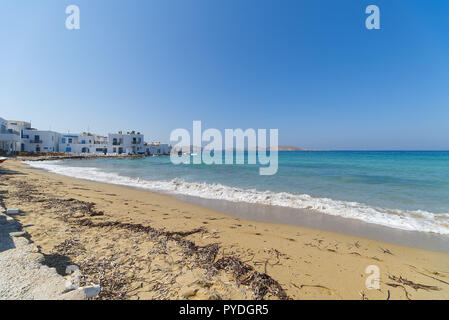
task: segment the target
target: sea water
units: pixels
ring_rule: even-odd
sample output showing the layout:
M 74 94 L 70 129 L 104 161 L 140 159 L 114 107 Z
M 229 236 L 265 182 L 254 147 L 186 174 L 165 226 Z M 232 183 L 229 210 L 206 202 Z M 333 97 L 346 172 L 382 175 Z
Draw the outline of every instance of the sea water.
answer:
M 405 230 L 422 231 L 449 235 L 449 151 L 300 151 L 296 152 L 279 152 L 279 171 L 273 176 L 259 176 L 259 165 L 207 165 L 203 164 L 173 165 L 168 157 L 151 157 L 135 159 L 102 158 L 98 159 L 33 162 L 28 162 L 31 166 L 74 177 L 97 181 L 146 189 L 154 191 L 195 196 L 204 198 L 306 209 L 313 209 L 326 214 L 361 220 L 367 222 Z

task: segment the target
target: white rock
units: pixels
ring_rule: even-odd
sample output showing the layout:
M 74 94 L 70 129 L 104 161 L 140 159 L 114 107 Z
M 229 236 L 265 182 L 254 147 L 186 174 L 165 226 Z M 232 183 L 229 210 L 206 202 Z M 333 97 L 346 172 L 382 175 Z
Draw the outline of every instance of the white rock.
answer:
M 95 285 L 93 286 L 87 286 L 79 288 L 78 290 L 82 290 L 88 299 L 89 298 L 95 297 L 99 295 L 100 291 L 101 290 L 99 285 Z

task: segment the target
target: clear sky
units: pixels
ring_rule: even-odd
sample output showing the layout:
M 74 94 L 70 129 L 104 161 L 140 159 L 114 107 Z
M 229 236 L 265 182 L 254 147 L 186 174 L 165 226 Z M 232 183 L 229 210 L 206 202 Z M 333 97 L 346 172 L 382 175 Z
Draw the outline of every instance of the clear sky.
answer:
M 279 143 L 319 149 L 449 149 L 449 0 L 373 0 L 367 1 L 345 0 L 127 0 L 106 1 L 98 0 L 1 0 L 0 8 L 0 116 L 7 119 L 31 120 L 34 127 L 64 132 L 92 131 L 104 134 L 121 130 L 134 130 L 144 132 L 148 141 L 168 142 L 170 131 L 176 128 L 191 129 L 193 120 L 201 120 L 206 128 L 279 128 Z M 371 4 L 379 5 L 381 16 L 381 30 L 366 30 L 365 25 L 365 7 Z M 65 8 L 71 4 L 79 5 L 81 30 L 67 30 Z

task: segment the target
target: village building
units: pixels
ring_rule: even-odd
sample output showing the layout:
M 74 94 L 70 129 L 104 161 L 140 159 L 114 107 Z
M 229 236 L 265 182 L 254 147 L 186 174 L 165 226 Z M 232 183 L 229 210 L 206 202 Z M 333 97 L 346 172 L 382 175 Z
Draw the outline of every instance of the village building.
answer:
M 22 131 L 22 134 L 20 146 L 20 151 L 25 152 L 59 152 L 59 139 L 61 134 L 56 132 L 50 131 L 45 131 L 33 129 L 27 129 Z
M 60 146 L 58 146 L 60 134 L 56 132 L 52 131 L 39 130 L 32 128 L 30 122 L 10 120 L 8 122 L 8 128 L 19 133 L 20 139 L 20 143 L 19 143 L 16 151 L 27 152 L 58 152 Z
M 20 133 L 17 131 L 8 127 L 8 121 L 2 118 L 0 118 L 0 153 L 3 154 L 10 154 L 16 151 L 21 139 L 20 137 Z
M 161 144 L 160 142 L 144 143 L 144 135 L 137 131 L 111 133 L 106 136 L 85 132 L 78 134 L 63 134 L 52 131 L 39 130 L 32 128 L 30 122 L 22 121 L 6 120 L 0 117 L 0 152 L 7 154 L 17 151 L 34 153 L 55 152 L 74 154 L 121 155 L 169 155 L 171 150 L 171 146 L 167 144 Z
M 152 142 L 154 143 L 146 144 L 145 147 L 145 154 L 148 155 L 169 155 L 171 150 L 171 147 L 167 144 L 162 144 L 159 142 Z
M 125 134 L 120 131 L 118 133 L 110 134 L 108 136 L 109 145 L 108 146 L 108 153 L 117 154 L 145 154 L 144 141 L 144 135 L 139 132 L 132 131 Z
M 60 151 L 62 152 L 74 154 L 108 154 L 108 142 L 106 137 L 99 135 L 85 132 L 80 134 L 66 134 L 61 136 L 59 146 Z

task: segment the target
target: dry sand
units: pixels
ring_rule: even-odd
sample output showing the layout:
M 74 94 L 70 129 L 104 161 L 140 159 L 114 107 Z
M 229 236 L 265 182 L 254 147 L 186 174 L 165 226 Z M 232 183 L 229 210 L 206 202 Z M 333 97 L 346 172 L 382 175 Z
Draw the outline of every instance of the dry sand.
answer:
M 6 172 L 0 175 L 0 195 L 8 208 L 20 208 L 21 213 L 16 217 L 30 237 L 44 255 L 46 263 L 63 274 L 68 265 L 77 264 L 82 272 L 81 284 L 99 283 L 103 287 L 99 299 L 353 299 L 449 299 L 449 254 L 396 245 L 358 237 L 295 226 L 255 222 L 236 218 L 199 206 L 179 201 L 169 196 L 118 186 L 76 179 L 32 169 L 18 160 L 7 160 L 0 168 Z M 380 271 L 380 289 L 367 289 L 365 283 L 369 274 L 364 272 L 369 265 L 376 265 Z

